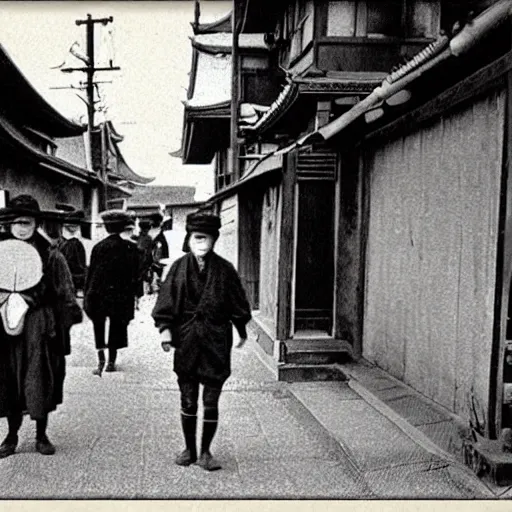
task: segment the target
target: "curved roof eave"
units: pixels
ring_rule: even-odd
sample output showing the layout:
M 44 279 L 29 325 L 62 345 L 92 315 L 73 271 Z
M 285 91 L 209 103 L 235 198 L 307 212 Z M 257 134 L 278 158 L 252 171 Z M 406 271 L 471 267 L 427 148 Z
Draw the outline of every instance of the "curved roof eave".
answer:
M 194 33 L 195 34 L 199 34 L 219 32 L 232 32 L 232 10 L 225 15 L 217 20 L 209 23 L 200 23 L 196 25 L 195 23 L 191 23 Z
M 84 168 L 79 167 L 58 157 L 45 153 L 38 148 L 28 139 L 4 118 L 0 116 L 0 130 L 9 141 L 29 154 L 28 156 L 36 160 L 41 164 L 57 172 L 63 172 L 73 179 L 80 181 L 93 182 L 98 180 L 97 176 L 93 173 Z
M 16 94 L 27 99 L 33 103 L 33 108 L 43 114 L 43 120 L 47 128 L 45 131 L 50 135 L 57 137 L 75 136 L 83 133 L 87 130 L 86 126 L 79 125 L 69 120 L 46 101 L 43 97 L 32 85 L 12 59 L 5 48 L 0 43 L 0 71 L 3 67 L 3 81 L 9 73 L 17 79 L 16 90 Z M 32 114 L 34 109 L 29 109 Z

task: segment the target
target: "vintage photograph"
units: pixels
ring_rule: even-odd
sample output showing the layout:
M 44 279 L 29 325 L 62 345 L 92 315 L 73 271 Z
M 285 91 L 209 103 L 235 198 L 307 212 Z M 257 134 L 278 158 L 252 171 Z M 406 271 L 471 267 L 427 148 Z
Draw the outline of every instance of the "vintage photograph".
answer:
M 498 500 L 512 499 L 512 0 L 306 0 L 26 1 L 0 1 L 0 503 L 12 500 L 264 500 L 269 501 Z

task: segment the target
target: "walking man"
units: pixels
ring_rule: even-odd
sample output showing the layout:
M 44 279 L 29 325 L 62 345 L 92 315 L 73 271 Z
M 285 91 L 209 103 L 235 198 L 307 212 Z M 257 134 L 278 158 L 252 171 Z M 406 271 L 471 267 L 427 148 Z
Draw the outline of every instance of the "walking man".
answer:
M 116 371 L 116 364 L 117 351 L 128 346 L 128 325 L 134 316 L 135 298 L 137 294 L 137 284 L 139 276 L 139 256 L 137 246 L 131 239 L 135 225 L 134 219 L 126 212 L 122 210 L 109 210 L 101 214 L 102 219 L 109 236 L 96 244 L 92 251 L 90 265 L 87 275 L 84 292 L 84 310 L 93 323 L 96 349 L 98 350 L 98 366 L 93 373 L 101 377 L 105 364 L 105 357 L 104 350 L 108 347 L 109 353 L 109 359 L 105 371 L 110 372 Z M 109 318 L 108 346 L 105 340 L 105 327 L 107 318 Z
M 238 275 L 232 264 L 215 253 L 213 247 L 219 235 L 220 218 L 211 214 L 194 213 L 187 216 L 185 241 L 183 251 L 188 252 L 173 263 L 162 285 L 152 315 L 161 334 L 162 349 L 167 352 L 174 346 L 174 370 L 177 374 L 181 397 L 181 420 L 186 449 L 176 458 L 176 465 L 188 466 L 194 463 L 209 471 L 220 469 L 220 464 L 211 456 L 210 447 L 218 426 L 218 404 L 223 384 L 231 373 L 232 324 L 237 329 L 240 338 L 235 347 L 241 348 L 247 339 L 246 325 L 251 318 L 250 306 Z M 200 385 L 203 385 L 203 427 L 199 459 L 197 455 L 196 436 L 198 402 Z

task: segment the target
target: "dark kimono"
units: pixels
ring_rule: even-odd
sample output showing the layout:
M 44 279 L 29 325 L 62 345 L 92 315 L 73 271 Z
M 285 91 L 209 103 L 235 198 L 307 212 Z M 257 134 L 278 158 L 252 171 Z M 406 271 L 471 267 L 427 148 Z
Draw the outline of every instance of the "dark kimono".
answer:
M 112 234 L 94 246 L 92 253 L 84 290 L 84 310 L 93 322 L 108 317 L 118 323 L 127 325 L 134 316 L 135 298 L 137 294 L 137 286 L 139 275 L 139 251 L 135 243 L 123 239 L 117 234 Z M 117 343 L 119 345 L 111 348 L 123 348 L 127 346 L 127 338 L 119 337 Z
M 189 253 L 175 261 L 161 287 L 156 304 L 152 313 L 157 328 L 161 331 L 169 329 L 172 335 L 172 344 L 175 348 L 174 361 L 174 370 L 180 377 L 195 376 L 200 382 L 221 387 L 231 372 L 232 323 L 242 337 L 246 337 L 246 325 L 251 318 L 250 306 L 238 275 L 232 264 L 212 251 L 207 257 L 205 269 L 200 273 L 195 257 Z
M 87 267 L 86 262 L 86 252 L 83 244 L 78 238 L 72 238 L 68 239 L 62 239 L 59 243 L 58 247 L 65 258 L 67 262 L 72 275 L 73 283 L 76 290 L 83 290 L 84 288 Z
M 137 296 L 141 297 L 144 293 L 144 282 L 149 283 L 152 281 L 150 272 L 152 264 L 152 254 L 153 238 L 148 234 L 141 234 L 136 238 L 134 238 L 139 252 L 139 276 L 137 288 Z
M 70 353 L 70 327 L 82 320 L 81 310 L 75 299 L 75 291 L 68 266 L 63 255 L 37 232 L 31 242 L 39 252 L 43 263 L 43 276 L 40 282 L 32 288 L 21 293 L 29 307 L 21 334 L 14 336 L 7 335 L 2 322 L 0 322 L 0 417 L 23 412 L 28 413 L 33 420 L 43 418 L 62 402 L 65 373 L 65 356 Z

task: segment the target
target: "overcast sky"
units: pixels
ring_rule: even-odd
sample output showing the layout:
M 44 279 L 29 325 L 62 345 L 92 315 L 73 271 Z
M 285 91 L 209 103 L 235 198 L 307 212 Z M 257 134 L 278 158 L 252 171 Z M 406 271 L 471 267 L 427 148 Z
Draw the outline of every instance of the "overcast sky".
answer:
M 114 82 L 102 85 L 102 94 L 108 107 L 107 116 L 125 138 L 120 147 L 130 166 L 139 174 L 157 177 L 155 184 L 197 185 L 203 191 L 211 191 L 213 180 L 212 173 L 202 167 L 181 165 L 181 160 L 169 156 L 169 152 L 180 148 L 183 113 L 182 101 L 185 97 L 191 63 L 191 49 L 189 37 L 193 34 L 190 24 L 194 18 L 194 1 L 170 1 L 155 2 L 135 1 L 95 1 L 38 2 L 0 1 L 0 42 L 33 85 L 52 105 L 69 118 L 86 122 L 86 106 L 75 94 L 79 91 L 52 88 L 78 84 L 86 78 L 84 73 L 76 72 L 70 75 L 53 68 L 63 64 L 75 67 L 83 64 L 67 51 L 76 40 L 81 46 L 74 48 L 85 54 L 85 26 L 76 27 L 75 20 L 84 19 L 88 13 L 95 18 L 113 16 L 115 21 L 104 27 L 96 25 L 97 65 L 105 65 L 104 59 L 114 58 L 113 65 L 122 67 L 121 71 L 95 74 L 96 79 Z M 201 0 L 201 22 L 214 21 L 231 10 L 231 1 Z

